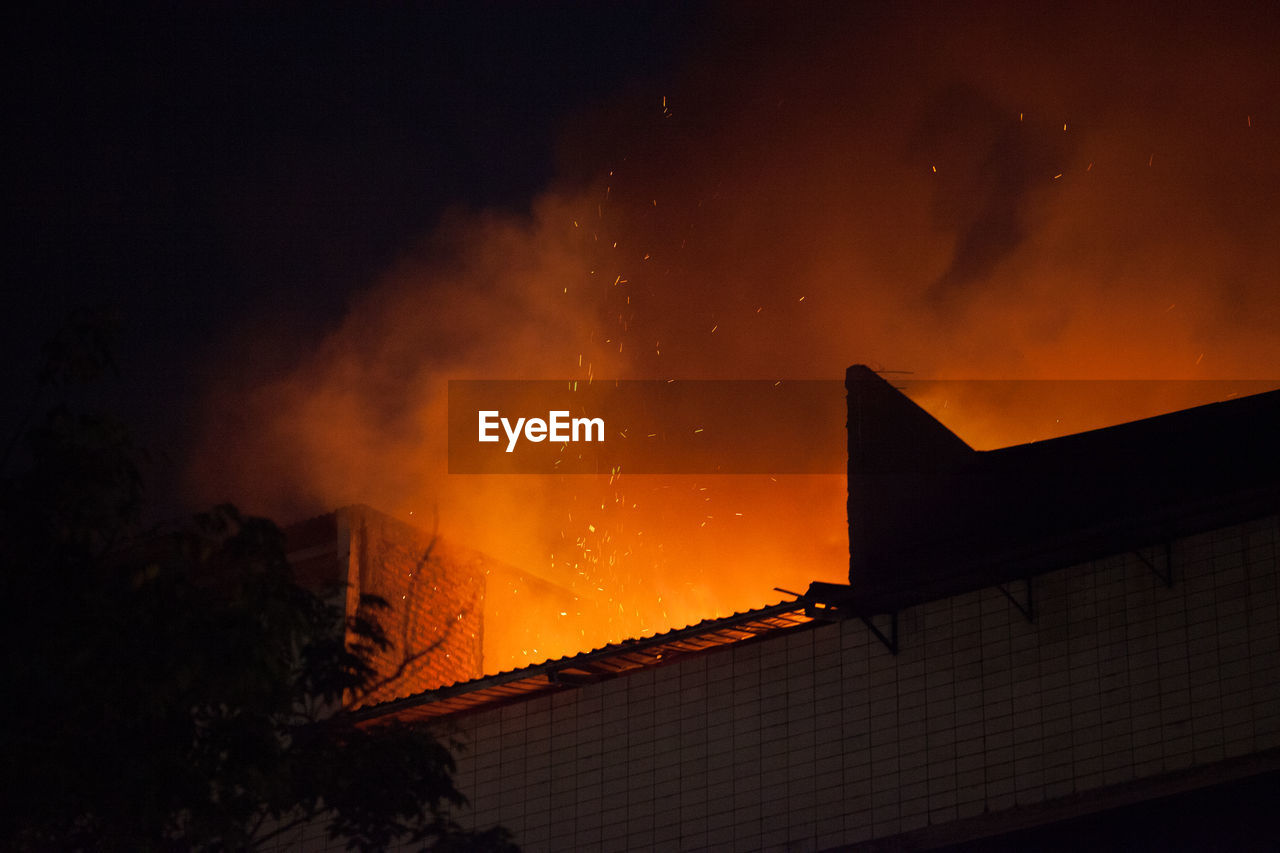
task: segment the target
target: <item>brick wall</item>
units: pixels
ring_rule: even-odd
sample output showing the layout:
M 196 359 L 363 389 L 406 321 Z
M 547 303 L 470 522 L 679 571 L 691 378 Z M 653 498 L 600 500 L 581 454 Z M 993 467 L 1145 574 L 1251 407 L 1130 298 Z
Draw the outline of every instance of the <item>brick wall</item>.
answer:
M 371 704 L 458 682 L 546 658 L 537 651 L 544 641 L 565 638 L 552 636 L 548 628 L 577 637 L 577 625 L 560 615 L 581 609 L 571 591 L 497 560 L 481 552 L 460 546 L 366 506 L 351 506 L 286 527 L 287 554 L 298 582 L 317 592 L 346 597 L 347 613 L 354 613 L 361 593 L 381 596 L 391 607 L 379 617 L 394 645 L 374 661 L 381 679 L 390 679 L 361 704 Z
M 1046 805 L 1124 790 L 1129 796 L 1191 767 L 1213 772 L 1280 746 L 1280 601 L 1277 589 L 1277 518 L 1272 518 L 1175 541 L 1171 549 L 1174 586 L 1169 589 L 1136 554 L 1122 555 L 1062 570 L 1035 579 L 1037 622 L 1031 625 L 998 589 L 986 589 L 913 607 L 900 614 L 900 653 L 894 657 L 859 621 L 852 620 L 717 651 L 683 662 L 455 719 L 448 729 L 466 744 L 456 778 L 474 805 L 462 818 L 479 826 L 503 823 L 527 850 L 820 849 L 954 825 L 985 814 L 1016 816 Z M 1163 551 L 1143 554 L 1162 569 Z
M 362 704 L 371 704 L 479 676 L 483 670 L 483 615 L 486 577 L 481 556 L 456 549 L 423 531 L 372 509 L 356 506 L 337 511 L 338 540 L 349 548 L 348 613 L 353 612 L 360 594 L 380 595 L 390 606 L 379 618 L 392 645 L 373 660 L 381 685 L 362 700 Z
M 354 614 L 361 593 L 383 597 L 390 607 L 377 615 L 393 645 L 373 660 L 381 686 L 364 701 L 381 701 L 476 677 L 483 671 L 483 612 L 487 577 L 494 563 L 479 553 L 453 546 L 424 531 L 365 506 L 351 506 L 289 526 L 285 531 L 289 559 L 298 582 L 320 593 L 345 597 L 347 614 Z

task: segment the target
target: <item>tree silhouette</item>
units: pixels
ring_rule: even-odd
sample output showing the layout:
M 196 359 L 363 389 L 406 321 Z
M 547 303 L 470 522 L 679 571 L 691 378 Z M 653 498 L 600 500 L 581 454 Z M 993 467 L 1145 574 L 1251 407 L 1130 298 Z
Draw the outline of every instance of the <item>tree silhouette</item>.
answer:
M 8 474 L 17 446 L 10 442 L 0 480 L 0 589 L 3 605 L 4 700 L 0 703 L 1 849 L 242 850 L 272 842 L 302 824 L 321 825 L 351 850 L 380 850 L 399 840 L 439 850 L 514 850 L 506 831 L 465 832 L 451 816 L 466 802 L 452 781 L 451 752 L 424 727 L 394 722 L 359 726 L 342 707 L 343 696 L 359 691 L 372 677 L 368 654 L 387 643 L 377 621 L 380 601 L 367 599 L 356 615 L 293 582 L 280 529 L 269 520 L 244 516 L 231 506 L 220 506 L 184 524 L 142 529 L 142 456 L 118 421 L 57 406 L 26 431 L 24 471 Z M 53 345 L 41 386 L 51 388 L 96 374 L 108 351 L 97 334 L 72 325 L 70 335 Z

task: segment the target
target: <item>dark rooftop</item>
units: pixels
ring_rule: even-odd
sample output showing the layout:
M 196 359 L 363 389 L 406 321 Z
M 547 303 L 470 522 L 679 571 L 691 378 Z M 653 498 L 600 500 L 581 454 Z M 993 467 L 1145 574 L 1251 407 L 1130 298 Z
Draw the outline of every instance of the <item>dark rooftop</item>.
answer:
M 1269 514 L 1280 508 L 1280 390 L 1254 395 L 1082 433 L 989 451 L 976 451 L 869 368 L 856 365 L 848 370 L 850 574 L 851 592 L 865 609 L 887 611 L 920 601 L 1029 576 L 1109 554 L 1120 553 Z
M 364 719 L 391 717 L 407 720 L 429 719 L 475 710 L 603 680 L 644 668 L 662 665 L 720 647 L 802 628 L 811 622 L 802 600 L 784 602 L 641 638 L 625 640 L 590 651 L 436 689 L 361 710 L 358 715 Z

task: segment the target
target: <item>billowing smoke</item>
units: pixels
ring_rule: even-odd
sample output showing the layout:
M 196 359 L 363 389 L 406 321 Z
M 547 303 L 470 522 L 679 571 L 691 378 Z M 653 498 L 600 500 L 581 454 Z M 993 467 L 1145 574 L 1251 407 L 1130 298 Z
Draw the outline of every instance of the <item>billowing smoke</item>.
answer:
M 718 35 L 667 80 L 627 92 L 564 130 L 564 182 L 547 190 L 523 217 L 461 212 L 449 218 L 353 304 L 344 322 L 283 371 L 260 376 L 251 364 L 235 365 L 248 379 L 209 390 L 204 447 L 191 464 L 193 493 L 206 500 L 233 496 L 249 508 L 288 519 L 359 500 L 408 518 L 438 515 L 444 532 L 579 592 L 617 603 L 620 621 L 584 641 L 684 623 L 777 598 L 769 588 L 844 577 L 846 562 L 843 478 L 622 478 L 615 480 L 450 477 L 445 474 L 444 389 L 450 378 L 838 378 L 851 362 L 951 378 L 1263 378 L 1280 375 L 1280 106 L 1273 54 L 1277 24 L 1238 12 L 1100 6 L 1050 15 L 1030 6 L 840 5 L 840 11 L 745 10 L 728 3 Z M 977 443 L 1000 444 L 997 417 Z

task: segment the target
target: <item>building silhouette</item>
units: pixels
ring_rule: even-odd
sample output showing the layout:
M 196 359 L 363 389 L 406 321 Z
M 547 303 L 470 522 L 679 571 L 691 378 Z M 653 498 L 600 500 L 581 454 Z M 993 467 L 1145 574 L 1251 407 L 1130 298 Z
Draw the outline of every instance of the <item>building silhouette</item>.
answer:
M 505 673 L 432 686 L 362 709 L 368 719 L 429 719 L 462 744 L 456 781 L 472 802 L 459 820 L 480 827 L 503 823 L 526 850 L 1075 850 L 1079 849 L 1274 850 L 1280 842 L 1280 452 L 1280 391 L 1222 402 L 1105 429 L 994 451 L 976 452 L 872 371 L 856 366 L 848 371 L 850 584 L 815 583 L 797 599 Z M 323 850 L 325 839 L 301 833 L 293 845 Z

